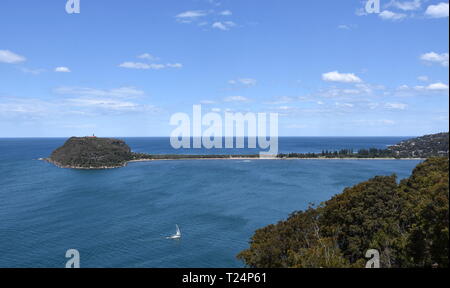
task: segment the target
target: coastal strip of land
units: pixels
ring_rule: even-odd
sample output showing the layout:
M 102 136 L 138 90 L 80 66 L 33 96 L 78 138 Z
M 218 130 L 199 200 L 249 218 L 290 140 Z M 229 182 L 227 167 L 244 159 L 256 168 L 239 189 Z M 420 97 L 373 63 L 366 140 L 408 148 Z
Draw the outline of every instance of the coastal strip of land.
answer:
M 159 157 L 144 159 L 129 160 L 119 165 L 111 166 L 85 166 L 67 165 L 63 165 L 48 158 L 41 158 L 37 160 L 45 161 L 54 165 L 59 168 L 68 169 L 93 170 L 115 169 L 125 167 L 129 164 L 134 163 L 148 162 L 169 161 L 210 161 L 214 160 L 218 161 L 229 160 L 242 160 L 246 161 L 257 160 L 276 160 L 280 161 L 299 160 L 344 160 L 348 161 L 355 160 L 408 160 L 425 161 L 427 158 L 404 158 L 382 157 L 377 158 L 337 157 L 317 157 L 313 158 L 299 157 L 281 158 L 276 156 L 272 157 L 259 157 L 259 155 L 255 155 L 251 157 L 247 156 L 235 155 L 230 156 L 226 155 L 177 155 L 180 157 L 173 157 L 173 155 L 167 155 L 171 157 L 163 157 L 166 155 L 158 155 Z M 228 157 L 221 157 L 226 156 Z
M 125 167 L 128 163 L 139 162 L 181 160 L 424 160 L 433 157 L 448 157 L 449 149 L 449 133 L 441 133 L 410 139 L 384 149 L 373 148 L 356 150 L 350 149 L 343 149 L 336 151 L 323 150 L 319 153 L 280 153 L 275 155 L 253 154 L 218 154 L 214 155 L 166 154 L 137 153 L 132 151 L 130 147 L 122 140 L 110 138 L 84 137 L 72 137 L 65 142 L 64 145 L 53 151 L 50 157 L 41 159 L 53 164 L 60 168 L 83 169 L 111 169 Z
M 190 157 L 168 158 L 157 158 L 147 159 L 131 160 L 127 162 L 130 163 L 141 162 L 160 161 L 195 160 L 426 160 L 426 158 L 398 158 L 390 157 L 368 158 L 346 157 L 347 158 L 339 157 L 330 158 L 324 157 L 309 158 L 301 157 L 282 158 L 278 157 L 243 157 L 235 156 L 237 157 L 231 156 L 233 157 Z

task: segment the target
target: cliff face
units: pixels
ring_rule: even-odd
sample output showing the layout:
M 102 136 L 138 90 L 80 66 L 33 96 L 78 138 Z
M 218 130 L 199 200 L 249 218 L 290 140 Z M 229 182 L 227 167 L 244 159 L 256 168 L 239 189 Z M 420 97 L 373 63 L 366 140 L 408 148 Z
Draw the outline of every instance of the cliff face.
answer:
M 66 168 L 83 168 L 87 169 L 104 168 L 114 168 L 126 165 L 127 161 L 131 160 L 133 155 L 129 146 L 122 140 L 107 138 L 83 137 L 73 137 L 66 141 L 64 145 L 53 152 L 48 160 L 58 166 Z
M 416 157 L 423 158 L 441 156 L 445 157 L 449 155 L 449 133 L 440 133 L 438 134 L 428 135 L 404 141 L 396 145 L 392 146 L 388 148 L 395 156 L 400 157 Z

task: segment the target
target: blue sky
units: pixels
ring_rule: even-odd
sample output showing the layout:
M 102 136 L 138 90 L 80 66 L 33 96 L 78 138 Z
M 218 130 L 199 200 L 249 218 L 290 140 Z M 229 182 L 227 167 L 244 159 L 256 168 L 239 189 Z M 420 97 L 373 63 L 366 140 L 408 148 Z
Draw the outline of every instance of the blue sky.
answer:
M 449 99 L 448 80 L 448 2 L 431 0 L 381 1 L 381 14 L 365 14 L 365 1 L 355 0 L 274 1 L 264 0 L 109 0 L 81 0 L 81 14 L 67 14 L 65 10 L 66 0 L 0 0 L 0 137 L 49 137 L 96 134 L 102 136 L 169 136 L 174 127 L 169 125 L 171 115 L 178 112 L 192 113 L 192 104 L 202 104 L 203 111 L 264 112 L 280 112 L 280 136 L 361 136 L 420 135 L 448 130 Z

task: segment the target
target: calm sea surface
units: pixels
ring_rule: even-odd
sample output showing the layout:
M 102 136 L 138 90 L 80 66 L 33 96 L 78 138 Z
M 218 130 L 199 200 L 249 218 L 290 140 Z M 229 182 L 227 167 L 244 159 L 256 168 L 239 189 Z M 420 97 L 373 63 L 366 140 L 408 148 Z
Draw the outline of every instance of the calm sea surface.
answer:
M 228 160 L 168 161 L 133 163 L 122 169 L 88 171 L 61 169 L 36 159 L 46 157 L 67 139 L 0 139 L 0 267 L 65 267 L 65 251 L 74 248 L 80 250 L 82 267 L 240 267 L 244 265 L 234 257 L 238 252 L 248 247 L 248 240 L 255 230 L 285 218 L 293 211 L 304 209 L 311 202 L 320 203 L 346 188 L 377 175 L 390 175 L 395 173 L 401 178 L 408 177 L 419 161 L 411 160 Z M 403 137 L 311 138 L 280 138 L 280 152 L 319 152 L 323 150 L 383 148 L 407 138 Z M 246 154 L 258 152 L 253 150 L 172 150 L 168 138 L 124 138 L 135 152 L 203 154 L 207 153 Z M 184 236 L 181 241 L 168 240 L 164 237 L 175 233 L 175 224 L 179 225 Z

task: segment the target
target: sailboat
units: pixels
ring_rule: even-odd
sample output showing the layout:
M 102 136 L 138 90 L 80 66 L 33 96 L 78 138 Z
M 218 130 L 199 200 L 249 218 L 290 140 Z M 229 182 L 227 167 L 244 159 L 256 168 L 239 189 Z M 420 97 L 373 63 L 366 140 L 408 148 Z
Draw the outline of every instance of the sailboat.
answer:
M 178 225 L 176 225 L 176 234 L 173 235 L 165 238 L 169 239 L 180 239 L 181 237 L 181 230 L 180 230 Z

